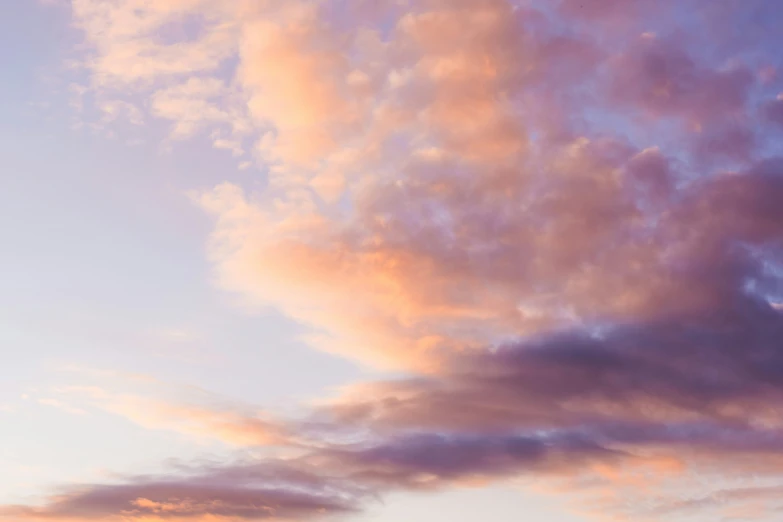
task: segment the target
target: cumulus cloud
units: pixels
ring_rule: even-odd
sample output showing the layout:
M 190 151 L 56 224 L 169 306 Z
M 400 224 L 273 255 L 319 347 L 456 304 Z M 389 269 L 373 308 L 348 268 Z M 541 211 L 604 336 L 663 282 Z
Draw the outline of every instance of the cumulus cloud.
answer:
M 310 328 L 305 340 L 317 348 L 408 373 L 395 380 L 357 384 L 294 419 L 261 424 L 236 412 L 168 409 L 153 419 L 224 434 L 256 434 L 240 443 L 291 445 L 296 455 L 89 486 L 55 497 L 42 508 L 7 508 L 17 518 L 220 517 L 296 519 L 357 511 L 385 492 L 457 487 L 528 475 L 592 495 L 590 505 L 628 519 L 687 519 L 689 515 L 758 517 L 774 512 L 780 484 L 783 302 L 783 163 L 772 134 L 783 120 L 774 76 L 758 77 L 759 57 L 774 60 L 775 39 L 723 36 L 727 21 L 755 19 L 757 2 L 630 2 L 564 1 L 543 6 L 505 0 L 426 0 L 419 2 L 223 2 L 184 0 L 149 3 L 73 1 L 74 18 L 86 34 L 91 89 L 146 98 L 151 116 L 171 121 L 178 140 L 207 130 L 216 147 L 231 150 L 246 165 L 247 143 L 267 175 L 264 191 L 227 183 L 191 195 L 216 221 L 207 250 L 220 286 L 260 305 L 275 307 Z M 148 422 L 152 407 L 126 409 L 129 416 Z M 117 407 L 117 398 L 94 396 Z

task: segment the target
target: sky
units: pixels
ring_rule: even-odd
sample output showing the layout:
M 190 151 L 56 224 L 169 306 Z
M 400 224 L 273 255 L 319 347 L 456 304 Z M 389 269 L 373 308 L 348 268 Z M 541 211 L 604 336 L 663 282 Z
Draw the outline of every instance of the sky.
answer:
M 0 519 L 11 522 L 180 521 L 534 522 L 777 521 L 783 508 L 783 85 L 783 7 L 767 0 L 6 0 L 0 4 L 0 158 L 0 354 Z

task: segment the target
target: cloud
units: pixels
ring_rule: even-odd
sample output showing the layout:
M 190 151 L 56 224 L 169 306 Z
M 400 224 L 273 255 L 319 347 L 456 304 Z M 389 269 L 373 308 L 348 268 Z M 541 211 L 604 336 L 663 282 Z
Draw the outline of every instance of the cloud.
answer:
M 219 218 L 211 249 L 223 285 L 279 307 L 296 318 L 329 332 L 324 347 L 335 352 L 412 364 L 442 349 L 485 345 L 568 325 L 611 318 L 626 321 L 705 312 L 731 298 L 754 276 L 753 258 L 742 246 L 762 248 L 780 238 L 780 216 L 773 202 L 781 193 L 778 160 L 762 162 L 740 175 L 722 175 L 688 184 L 675 192 L 676 174 L 665 157 L 654 150 L 637 151 L 622 142 L 578 140 L 558 150 L 557 163 L 545 170 L 549 177 L 532 198 L 522 193 L 499 194 L 468 177 L 463 180 L 447 165 L 427 159 L 410 161 L 411 176 L 400 183 L 383 183 L 368 189 L 357 199 L 358 220 L 345 225 L 306 209 L 277 223 L 264 206 L 249 201 L 240 188 L 226 185 L 201 197 L 201 204 Z M 514 210 L 514 200 L 524 209 L 523 215 Z M 616 174 L 607 179 L 600 176 L 606 171 Z
M 768 102 L 764 107 L 764 113 L 767 119 L 771 122 L 779 126 L 783 126 L 783 96 L 779 96 L 778 98 L 772 101 Z
M 60 400 L 47 398 L 37 400 L 39 404 L 52 407 L 73 415 L 84 415 L 87 413 L 83 409 L 77 408 L 64 403 Z
M 754 76 L 749 69 L 739 66 L 732 68 L 715 69 L 701 66 L 680 46 L 673 42 L 653 37 L 642 36 L 631 49 L 619 57 L 614 67 L 611 89 L 613 102 L 642 110 L 652 117 L 679 117 L 692 124 L 702 125 L 743 112 L 748 92 L 754 81 Z
M 79 368 L 68 368 L 70 374 L 79 376 L 79 384 L 63 386 L 54 390 L 60 399 L 42 399 L 39 403 L 57 407 L 69 412 L 85 414 L 87 410 L 98 409 L 113 415 L 121 416 L 147 429 L 173 431 L 197 440 L 214 439 L 233 446 L 248 447 L 260 447 L 286 445 L 296 445 L 293 434 L 284 423 L 278 422 L 271 413 L 222 397 L 193 386 L 178 386 L 162 382 L 150 376 Z
M 117 484 L 87 485 L 63 491 L 41 507 L 7 506 L 0 509 L 0 515 L 25 520 L 55 519 L 60 520 L 120 518 L 125 519 L 217 517 L 231 519 L 272 520 L 296 520 L 354 513 L 374 500 L 377 493 L 398 490 L 426 490 L 501 475 L 563 467 L 611 458 L 611 453 L 575 436 L 553 437 L 448 437 L 421 435 L 398 438 L 379 443 L 321 448 L 299 458 L 192 468 L 177 477 L 129 477 Z
M 179 432 L 198 439 L 213 438 L 229 444 L 243 446 L 265 446 L 289 442 L 283 428 L 261 413 L 233 411 L 228 406 L 212 407 L 208 405 L 171 402 L 154 398 L 124 394 L 114 394 L 106 393 L 101 390 L 83 390 L 72 388 L 71 393 L 86 393 L 90 395 L 94 405 L 113 414 L 122 416 L 148 429 L 161 429 Z
M 741 310 L 721 310 L 711 317 L 611 328 L 598 334 L 579 331 L 544 336 L 540 340 L 500 347 L 496 350 L 453 357 L 452 364 L 435 376 L 368 384 L 349 389 L 344 397 L 322 411 L 338 426 L 359 424 L 382 432 L 423 428 L 437 432 L 495 433 L 521 429 L 571 429 L 596 427 L 614 432 L 614 427 L 621 426 L 676 432 L 681 428 L 695 435 L 703 426 L 728 431 L 744 426 L 749 436 L 776 434 L 781 421 L 769 408 L 781 392 L 776 341 L 783 326 L 783 317 L 766 303 L 746 302 L 731 303 Z
M 286 425 L 299 442 L 297 453 L 290 457 L 174 470 L 164 477 L 132 477 L 119 484 L 86 486 L 59 497 L 40 509 L 7 508 L 19 518 L 49 518 L 125 516 L 196 517 L 206 514 L 263 519 L 272 505 L 279 518 L 318 517 L 323 512 L 348 512 L 369 507 L 376 495 L 396 491 L 421 491 L 474 486 L 514 477 L 534 477 L 539 484 L 564 481 L 574 486 L 587 477 L 617 488 L 632 488 L 641 479 L 655 486 L 654 478 L 634 479 L 634 473 L 654 473 L 684 488 L 628 514 L 638 518 L 687 514 L 697 507 L 680 496 L 716 495 L 732 506 L 746 502 L 740 487 L 717 492 L 688 478 L 687 469 L 720 482 L 740 471 L 768 480 L 776 479 L 781 451 L 781 419 L 774 409 L 781 395 L 780 356 L 776 347 L 783 328 L 783 316 L 773 307 L 749 296 L 737 296 L 738 301 L 726 303 L 704 318 L 619 327 L 592 333 L 573 331 L 468 354 L 454 354 L 438 374 L 364 385 L 313 411 L 311 417 Z M 617 500 L 600 505 L 603 512 L 623 512 L 624 502 Z M 750 497 L 767 501 L 762 490 Z M 177 413 L 167 419 L 178 422 Z
M 109 486 L 86 487 L 80 491 L 59 496 L 43 508 L 11 507 L 2 508 L 1 515 L 22 520 L 104 520 L 108 518 L 150 520 L 212 518 L 230 520 L 242 519 L 259 520 L 276 520 L 350 513 L 353 508 L 339 497 L 248 485 L 243 487 L 235 483 L 213 484 L 200 480 L 175 482 L 147 480 L 143 482 Z
M 171 132 L 173 137 L 177 139 L 184 139 L 190 137 L 200 128 L 210 124 L 233 121 L 232 115 L 212 100 L 226 95 L 225 86 L 217 79 L 190 78 L 184 83 L 170 87 L 158 89 L 152 96 L 151 103 L 152 112 L 155 116 L 176 122 Z
M 358 511 L 386 492 L 460 487 L 523 476 L 590 496 L 593 508 L 630 519 L 681 519 L 692 514 L 761 517 L 774 511 L 780 463 L 783 301 L 783 164 L 771 134 L 782 112 L 770 94 L 777 79 L 754 74 L 780 45 L 772 36 L 720 36 L 731 20 L 751 31 L 756 5 L 728 2 L 709 8 L 698 2 L 564 2 L 535 7 L 502 0 L 253 3 L 174 0 L 157 3 L 76 1 L 72 5 L 76 24 L 86 32 L 89 84 L 100 97 L 123 93 L 150 114 L 113 111 L 145 122 L 150 115 L 171 122 L 173 139 L 189 139 L 204 131 L 215 147 L 231 151 L 246 169 L 249 154 L 267 175 L 262 189 L 225 182 L 191 196 L 216 222 L 207 250 L 219 286 L 257 305 L 276 308 L 308 328 L 305 340 L 314 347 L 404 373 L 394 380 L 358 384 L 291 420 L 269 419 L 240 408 L 95 391 L 86 393 L 94 405 L 120 412 L 145 426 L 205 433 L 242 445 L 280 445 L 295 455 L 87 486 L 52 499 L 41 508 L 11 508 L 19 518 L 221 517 L 297 519 Z M 748 486 L 747 475 L 769 482 L 768 487 Z
M 182 75 L 213 70 L 232 53 L 235 45 L 231 20 L 232 9 L 215 2 L 200 0 L 167 0 L 152 4 L 135 0 L 108 3 L 97 0 L 73 0 L 71 4 L 73 20 L 77 28 L 82 30 L 90 52 L 83 63 L 92 73 L 93 83 L 102 86 L 135 85 L 152 82 L 161 77 Z M 166 42 L 162 29 L 174 34 L 175 40 Z

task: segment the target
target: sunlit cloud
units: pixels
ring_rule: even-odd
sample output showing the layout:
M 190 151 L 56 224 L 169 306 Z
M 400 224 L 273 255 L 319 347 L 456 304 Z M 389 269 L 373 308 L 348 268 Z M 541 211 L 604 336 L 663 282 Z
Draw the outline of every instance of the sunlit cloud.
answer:
M 493 0 L 222 2 L 214 0 L 118 1 L 72 0 L 73 21 L 84 34 L 85 85 L 73 91 L 92 98 L 108 123 L 123 118 L 131 123 L 166 122 L 169 141 L 202 140 L 264 173 L 263 186 L 228 181 L 188 195 L 215 223 L 206 250 L 218 286 L 253 306 L 273 308 L 302 324 L 308 345 L 399 374 L 395 379 L 355 384 L 303 408 L 298 418 L 282 418 L 230 405 L 76 386 L 64 394 L 144 426 L 215 438 L 236 446 L 282 448 L 267 458 L 72 488 L 39 507 L 7 507 L 3 513 L 19 519 L 202 518 L 299 520 L 358 512 L 388 493 L 468 487 L 531 477 L 546 491 L 579 498 L 585 510 L 621 520 L 687 520 L 689 516 L 763 518 L 779 511 L 783 381 L 783 285 L 783 165 L 778 144 L 783 114 L 779 81 L 769 65 L 781 43 L 768 35 L 740 35 L 727 29 L 750 12 L 783 20 L 783 11 L 762 2 L 561 1 L 547 4 Z M 63 408 L 60 398 L 40 403 Z

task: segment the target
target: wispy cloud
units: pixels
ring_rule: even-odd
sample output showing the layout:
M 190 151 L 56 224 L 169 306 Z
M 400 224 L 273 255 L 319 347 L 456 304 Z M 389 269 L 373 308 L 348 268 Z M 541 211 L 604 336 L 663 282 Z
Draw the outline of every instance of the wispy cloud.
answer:
M 59 387 L 52 391 L 59 399 L 42 399 L 37 402 L 75 413 L 84 413 L 88 410 L 97 410 L 122 417 L 147 429 L 173 431 L 197 441 L 216 440 L 233 446 L 252 447 L 296 445 L 293 433 L 270 413 L 208 392 L 197 387 L 165 383 L 151 376 L 70 366 L 63 369 L 69 374 L 78 377 L 78 383 Z
M 65 403 L 61 400 L 49 398 L 37 399 L 37 401 L 39 404 L 52 407 L 73 415 L 85 415 L 86 411 L 80 408 L 75 407 Z

